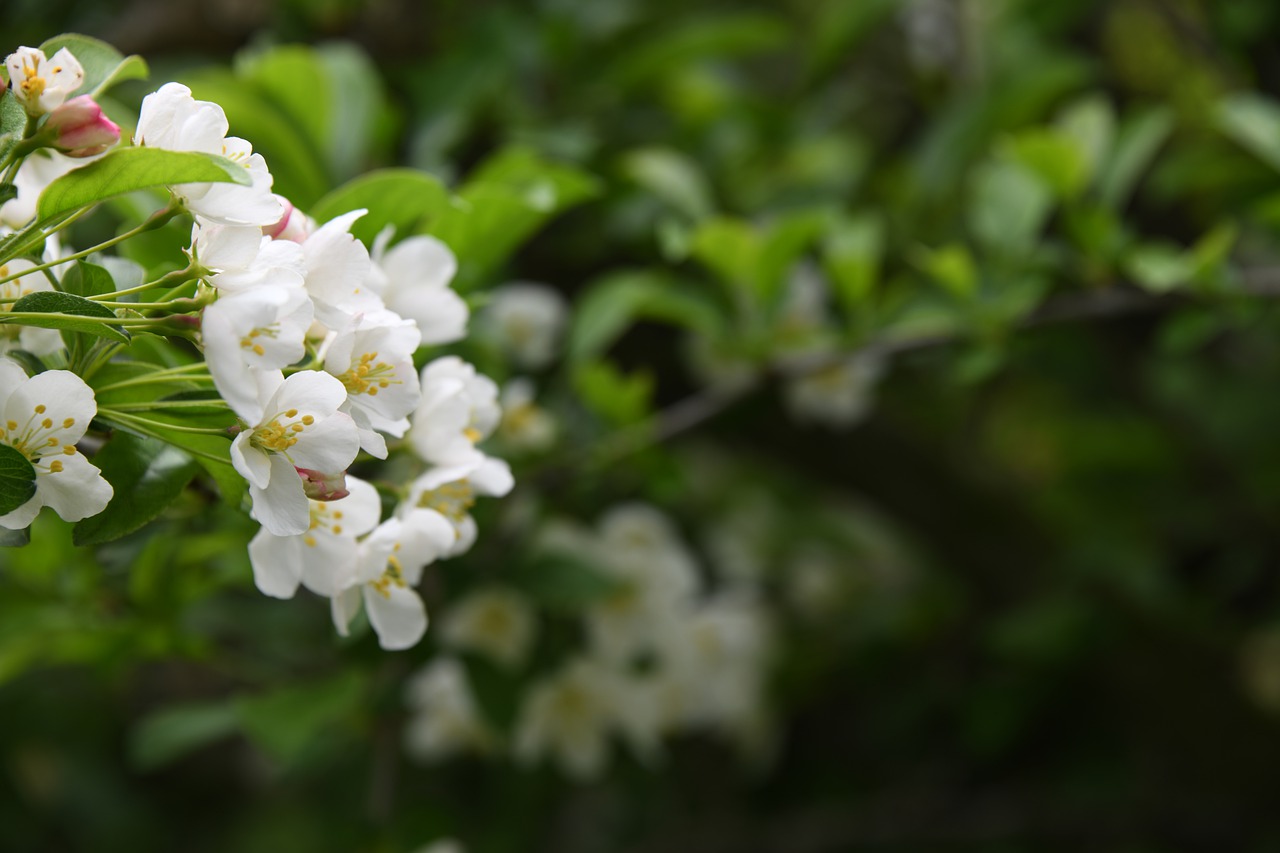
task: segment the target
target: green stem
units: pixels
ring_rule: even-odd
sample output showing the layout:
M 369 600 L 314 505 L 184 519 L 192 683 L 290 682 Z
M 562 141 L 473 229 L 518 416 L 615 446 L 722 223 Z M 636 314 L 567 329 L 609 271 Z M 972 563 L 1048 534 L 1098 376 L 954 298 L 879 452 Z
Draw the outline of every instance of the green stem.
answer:
M 196 268 L 193 264 L 183 269 L 172 271 L 155 280 L 125 289 L 87 297 L 89 299 L 95 301 L 109 300 L 113 298 L 171 285 L 175 282 L 180 284 L 189 281 L 195 277 Z
M 210 428 L 188 427 L 157 421 L 131 414 L 114 407 L 99 409 L 98 416 L 107 420 L 113 419 L 138 425 L 153 430 L 164 430 L 182 433 L 202 435 L 213 435 L 228 438 L 229 434 L 225 428 Z
M 112 405 L 111 411 L 119 412 L 146 411 L 163 408 L 179 409 L 184 408 L 207 408 L 212 407 L 226 409 L 230 408 L 229 404 L 220 399 L 211 399 L 209 400 L 153 401 L 142 403 L 128 403 Z M 222 435 L 226 432 L 219 431 Z
M 186 370 L 197 368 L 204 368 L 206 364 L 202 363 L 162 371 L 135 378 L 117 382 L 96 388 L 96 392 L 101 393 L 122 388 L 153 384 L 164 384 L 175 381 L 202 382 L 212 382 L 212 378 L 209 374 L 184 375 Z
M 141 224 L 117 236 L 88 249 L 35 266 L 27 270 L 0 278 L 0 285 L 12 281 L 31 273 L 44 270 L 84 258 L 125 241 L 137 235 L 162 226 L 180 212 L 180 208 L 171 205 L 154 214 Z M 64 227 L 69 222 L 64 222 L 58 227 Z

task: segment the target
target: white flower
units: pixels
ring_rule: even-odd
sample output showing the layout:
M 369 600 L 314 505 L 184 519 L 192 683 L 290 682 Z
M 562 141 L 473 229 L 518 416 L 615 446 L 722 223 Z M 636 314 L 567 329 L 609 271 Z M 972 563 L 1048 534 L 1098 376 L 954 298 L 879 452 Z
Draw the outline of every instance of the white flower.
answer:
M 554 417 L 545 409 L 536 404 L 534 384 L 527 378 L 521 377 L 512 380 L 503 387 L 500 397 L 502 416 L 498 432 L 505 446 L 515 451 L 536 452 L 546 450 L 554 444 L 558 428 Z
M 237 471 L 248 480 L 254 516 L 271 532 L 281 537 L 303 533 L 310 528 L 310 508 L 298 467 L 326 473 L 344 472 L 358 452 L 358 434 L 350 417 L 337 411 L 347 395 L 340 382 L 324 372 L 302 371 L 283 380 L 279 373 L 265 372 L 255 377 L 258 381 L 258 418 L 237 436 L 231 447 L 231 459 Z
M 330 598 L 339 592 L 339 578 L 353 570 L 357 557 L 357 538 L 375 528 L 381 516 L 381 503 L 376 489 L 365 481 L 350 476 L 346 480 L 347 497 L 335 501 L 309 500 L 310 526 L 304 533 L 279 537 L 263 527 L 250 543 L 249 553 L 257 587 L 264 594 L 278 598 L 291 598 L 300 582 L 313 592 Z
M 425 366 L 421 374 L 421 401 L 413 417 L 409 438 L 412 447 L 422 459 L 437 465 L 464 465 L 474 462 L 482 455 L 474 445 L 491 435 L 501 417 L 497 385 L 487 377 L 477 373 L 474 367 L 455 356 L 446 356 L 435 360 Z
M 350 234 L 351 225 L 368 211 L 356 210 L 334 218 L 310 233 L 302 243 L 305 271 L 305 286 L 316 307 L 316 319 L 330 330 L 338 330 L 346 326 L 356 314 L 384 309 L 383 304 L 375 289 L 367 285 L 371 263 L 368 250 Z
M 220 394 L 240 416 L 251 422 L 257 422 L 262 416 L 256 376 L 265 371 L 277 371 L 300 360 L 306 352 L 305 335 L 312 322 L 312 304 L 301 287 L 263 286 L 222 297 L 204 309 L 201 325 L 205 356 L 211 375 Z
M 493 289 L 490 303 L 483 309 L 482 322 L 486 335 L 495 341 L 522 369 L 540 369 L 556 358 L 560 338 L 568 317 L 568 307 L 563 297 L 550 286 L 527 282 L 515 282 Z
M 15 449 L 30 461 L 36 472 L 35 493 L 26 503 L 0 517 L 0 528 L 23 529 L 29 525 L 43 506 L 49 506 L 66 521 L 77 521 L 101 512 L 113 497 L 112 487 L 75 447 L 97 411 L 93 391 L 75 374 L 62 370 L 51 370 L 29 378 L 18 364 L 8 359 L 0 359 L 0 442 Z
M 421 761 L 436 761 L 462 752 L 483 751 L 492 745 L 494 736 L 478 712 L 465 671 L 459 662 L 451 658 L 438 658 L 414 675 L 406 686 L 406 699 L 412 713 L 406 727 L 406 744 L 410 753 Z
M 864 354 L 854 355 L 790 380 L 785 390 L 785 399 L 792 416 L 799 421 L 813 421 L 836 427 L 849 427 L 863 419 L 870 410 L 876 385 L 884 371 L 884 361 L 880 357 Z
M 194 215 L 214 223 L 265 226 L 274 224 L 282 218 L 285 209 L 271 192 L 272 178 L 262 157 L 252 152 L 252 146 L 246 140 L 227 136 L 228 124 L 222 108 L 215 103 L 195 100 L 188 87 L 172 82 L 144 98 L 134 139 L 134 144 L 176 151 L 193 151 L 220 155 L 235 161 L 248 170 L 252 182 L 250 186 L 222 183 L 181 184 L 170 188 Z
M 63 349 L 63 341 L 59 330 L 33 327 L 12 323 L 0 325 L 0 355 L 12 349 L 25 350 L 37 356 L 49 355 Z M 15 300 L 34 292 L 46 292 L 55 289 L 43 273 L 37 272 L 24 275 L 0 285 L 0 300 Z M 35 262 L 19 258 L 0 266 L 0 279 L 35 267 Z M 12 310 L 12 301 L 0 302 L 0 313 Z
M 580 780 L 596 779 L 605 769 L 609 734 L 616 724 L 619 699 L 616 687 L 616 676 L 597 662 L 582 658 L 568 663 L 558 673 L 535 684 L 526 696 L 516 723 L 514 746 L 515 757 L 523 763 L 533 764 L 545 757 L 554 758 L 566 774 Z
M 536 615 L 528 600 L 511 590 L 499 588 L 487 588 L 472 593 L 452 607 L 444 617 L 442 635 L 447 643 L 457 649 L 479 652 L 508 667 L 518 666 L 526 657 L 534 641 L 536 630 Z
M 474 506 L 477 496 L 501 497 L 510 492 L 514 485 L 510 467 L 502 460 L 478 454 L 476 458 L 463 465 L 433 468 L 416 479 L 410 486 L 408 498 L 400 507 L 401 514 L 420 508 L 431 509 L 445 517 L 453 526 L 455 538 L 442 557 L 453 557 L 466 552 L 474 543 L 477 536 L 477 526 L 469 511 Z
M 31 116 L 40 116 L 57 108 L 84 82 L 84 72 L 82 66 L 70 51 L 65 48 L 59 50 L 49 59 L 41 50 L 23 46 L 7 57 L 6 63 L 9 73 L 10 85 L 17 99 Z
M 297 244 L 286 241 L 274 241 L 264 237 L 260 228 L 253 226 L 202 224 L 198 222 L 193 226 L 191 250 L 187 253 L 211 273 L 206 280 L 221 291 L 229 293 L 270 285 L 303 288 L 305 270 L 302 250 Z
M 406 238 L 390 249 L 386 248 L 393 234 L 393 228 L 389 226 L 376 237 L 372 253 L 371 283 L 380 294 L 387 307 L 404 317 L 416 321 L 424 344 L 445 344 L 465 337 L 469 312 L 465 301 L 448 286 L 457 270 L 457 259 L 444 243 L 433 237 L 423 235 Z
M 388 310 L 358 315 L 346 328 L 338 332 L 326 349 L 324 369 L 341 380 L 349 395 L 341 410 L 351 415 L 360 431 L 361 446 L 376 458 L 387 458 L 387 448 L 381 432 L 401 438 L 409 427 L 408 416 L 420 403 L 419 377 L 412 360 L 421 338 L 415 324 Z
M 346 636 L 350 621 L 358 611 L 362 600 L 372 626 L 383 649 L 400 650 L 416 645 L 425 632 L 428 623 L 425 607 L 414 587 L 420 580 L 424 567 L 441 556 L 452 543 L 454 534 L 451 525 L 438 513 L 428 510 L 415 510 L 407 515 L 386 520 L 361 543 L 355 571 L 342 583 L 342 590 L 332 598 L 332 612 L 334 624 L 341 635 Z

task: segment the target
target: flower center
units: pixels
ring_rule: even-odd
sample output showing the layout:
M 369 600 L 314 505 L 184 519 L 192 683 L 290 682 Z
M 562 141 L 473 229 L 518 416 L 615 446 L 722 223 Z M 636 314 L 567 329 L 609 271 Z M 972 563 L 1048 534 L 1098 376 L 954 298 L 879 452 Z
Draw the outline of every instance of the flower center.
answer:
M 377 361 L 378 352 L 368 352 L 361 355 L 359 361 L 352 367 L 338 377 L 351 395 L 364 394 L 375 396 L 383 389 L 392 384 L 402 384 L 400 380 L 395 378 L 395 367 L 385 362 Z
M 475 492 L 468 480 L 464 478 L 423 493 L 418 500 L 417 507 L 432 509 L 456 523 L 461 522 L 476 502 Z
M 403 588 L 407 586 L 403 576 L 403 566 L 394 554 L 389 557 L 383 573 L 377 580 L 370 582 L 371 586 L 385 598 L 390 598 L 392 586 Z M 399 551 L 399 543 L 394 548 Z
M 251 351 L 259 356 L 263 356 L 266 351 L 258 339 L 262 338 L 275 339 L 279 332 L 279 324 L 273 324 L 268 326 L 256 328 L 240 339 L 240 346 Z
M 0 426 L 0 440 L 17 450 L 33 463 L 51 453 L 62 452 L 72 456 L 76 452 L 73 446 L 63 447 L 61 451 L 53 449 L 62 446 L 59 438 L 53 434 L 57 428 L 52 418 L 46 416 L 46 405 L 39 404 L 34 407 L 32 415 L 20 426 L 17 420 L 9 420 Z M 68 417 L 61 422 L 61 429 L 68 429 L 75 425 L 75 419 Z M 54 474 L 62 468 L 60 460 L 50 464 Z
M 287 451 L 294 446 L 305 429 L 315 424 L 315 418 L 309 414 L 298 418 L 298 409 L 290 409 L 285 412 L 276 414 L 265 424 L 255 429 L 249 442 L 254 446 L 267 451 L 281 453 L 287 455 Z

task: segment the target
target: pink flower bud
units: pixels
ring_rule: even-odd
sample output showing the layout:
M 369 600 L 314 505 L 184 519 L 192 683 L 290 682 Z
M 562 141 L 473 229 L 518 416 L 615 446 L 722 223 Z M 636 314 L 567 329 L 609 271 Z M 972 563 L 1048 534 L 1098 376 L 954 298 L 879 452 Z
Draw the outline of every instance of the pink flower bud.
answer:
M 0 76 L 0 97 L 7 91 L 8 85 L 4 78 Z
M 347 497 L 349 493 L 346 487 L 344 470 L 335 474 L 327 474 L 310 469 L 295 468 L 303 482 L 304 492 L 309 499 L 320 501 L 332 501 Z
M 45 131 L 55 134 L 53 146 L 71 157 L 87 157 L 100 154 L 118 142 L 120 135 L 120 128 L 105 116 L 96 102 L 88 94 L 70 100 L 53 110 L 46 121 Z
M 283 206 L 285 213 L 276 223 L 262 228 L 264 235 L 270 238 L 302 243 L 313 229 L 314 223 L 309 222 L 307 217 L 295 208 L 289 200 L 278 194 L 274 196 Z

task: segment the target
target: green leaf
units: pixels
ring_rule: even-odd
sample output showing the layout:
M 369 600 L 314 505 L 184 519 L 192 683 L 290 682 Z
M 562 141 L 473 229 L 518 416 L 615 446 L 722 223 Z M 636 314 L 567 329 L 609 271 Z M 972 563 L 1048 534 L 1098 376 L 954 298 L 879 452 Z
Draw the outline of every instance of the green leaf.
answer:
M 866 214 L 853 218 L 838 220 L 829 230 L 823 242 L 822 251 L 823 266 L 833 285 L 837 297 L 851 315 L 863 309 L 876 284 L 885 245 L 885 232 L 883 220 L 874 214 Z
M 550 608 L 576 610 L 616 594 L 622 588 L 619 582 L 573 555 L 557 552 L 538 556 L 510 578 L 511 584 L 538 603 Z
M 757 14 L 732 14 L 682 22 L 681 26 L 670 30 L 661 38 L 644 40 L 632 46 L 603 74 L 600 84 L 611 91 L 618 91 L 658 79 L 708 58 L 752 55 L 783 47 L 788 39 L 788 29 L 778 18 Z
M 64 275 L 61 282 L 62 289 L 69 294 L 86 297 L 110 293 L 117 289 L 110 273 L 103 267 L 83 261 L 77 261 Z
M 68 173 L 52 182 L 40 195 L 37 211 L 39 220 L 43 221 L 119 195 L 139 190 L 190 183 L 219 182 L 248 185 L 252 182 L 245 167 L 226 158 L 205 153 L 172 151 L 143 147 L 116 149 L 98 160 Z
M 1152 293 L 1166 293 L 1188 283 L 1194 277 L 1196 270 L 1194 261 L 1179 247 L 1165 243 L 1152 243 L 1136 247 L 1128 253 L 1123 264 L 1125 272 L 1138 284 Z
M 36 472 L 30 461 L 18 450 L 6 444 L 0 444 L 0 515 L 8 514 L 27 503 L 36 492 Z
M 343 213 L 359 209 L 367 209 L 368 213 L 355 222 L 350 231 L 368 245 L 385 226 L 392 225 L 398 238 L 421 231 L 427 222 L 441 215 L 453 205 L 452 195 L 435 177 L 414 169 L 398 168 L 373 171 L 361 176 L 330 192 L 312 208 L 311 215 L 320 223 L 326 222 Z
M 24 135 L 27 121 L 27 116 L 24 109 L 18 102 L 12 91 L 7 90 L 0 94 L 0 161 L 2 161 L 22 139 Z
M 257 696 L 243 698 L 238 702 L 240 720 L 247 735 L 266 752 L 281 761 L 289 762 L 297 759 L 343 718 L 356 712 L 366 701 L 364 676 L 351 670 L 317 683 L 287 687 Z
M 149 71 L 146 62 L 136 55 L 125 57 L 109 44 L 88 36 L 70 33 L 60 35 L 46 41 L 40 48 L 48 56 L 65 47 L 74 55 L 84 69 L 85 75 L 83 83 L 72 95 L 88 94 L 96 98 L 113 85 L 125 80 L 147 78 Z
M 637 319 L 655 319 L 667 321 L 715 337 L 725 324 L 721 314 L 714 304 L 681 283 L 661 274 L 641 271 L 615 273 L 591 285 L 577 305 L 568 342 L 568 355 L 571 360 L 581 361 L 603 353 Z
M 917 264 L 938 284 L 955 296 L 964 299 L 972 297 L 977 291 L 979 283 L 979 274 L 972 257 L 967 248 L 956 244 L 951 244 L 934 250 L 922 249 L 916 257 Z
M 1088 184 L 1096 176 L 1111 150 L 1115 134 L 1115 114 L 1110 102 L 1099 96 L 1089 96 L 1072 104 L 1057 117 L 1056 124 L 1057 130 L 1075 143 L 1077 149 L 1083 157 L 1084 184 Z
M 1138 114 L 1125 121 L 1120 130 L 1111 155 L 1102 168 L 1098 182 L 1099 199 L 1110 209 L 1119 209 L 1126 203 L 1140 175 L 1149 165 L 1160 147 L 1171 133 L 1174 124 L 1172 111 L 1165 107 L 1157 107 Z
M 703 222 L 692 237 L 692 255 L 714 272 L 725 282 L 736 287 L 750 287 L 755 275 L 761 250 L 761 241 L 756 231 L 745 222 L 727 218 L 715 218 Z
M 1238 93 L 1223 98 L 1218 107 L 1217 121 L 1220 129 L 1238 143 L 1274 168 L 1280 171 L 1280 105 L 1270 99 L 1251 93 Z
M 11 322 L 29 326 L 76 331 L 125 343 L 131 339 L 127 332 L 111 324 L 83 318 L 118 319 L 112 310 L 98 303 L 67 293 L 48 291 L 30 293 L 15 302 L 7 313 L 0 313 L 0 323 Z
M 169 707 L 150 715 L 141 721 L 131 733 L 129 748 L 132 765 L 144 771 L 157 769 L 198 749 L 237 732 L 240 725 L 239 708 L 232 702 L 214 702 Z
M 622 158 L 622 171 L 633 181 L 693 221 L 704 219 L 712 213 L 713 207 L 711 188 L 697 164 L 685 155 L 675 150 L 660 148 L 650 148 L 630 152 Z
M 101 513 L 78 522 L 73 529 L 73 542 L 77 545 L 96 545 L 119 538 L 142 527 L 165 510 L 199 471 L 199 467 L 189 455 L 157 439 L 135 437 L 126 433 L 117 432 L 93 460 L 103 476 L 113 487 L 114 497 Z
M 1023 166 L 1011 162 L 989 161 L 975 169 L 967 220 L 975 236 L 988 250 L 1000 254 L 1021 254 L 1033 247 L 1052 208 L 1053 200 L 1048 187 Z
M 1049 128 L 1035 128 L 1021 133 L 1009 140 L 1005 146 L 1007 154 L 1037 177 L 1046 186 L 1051 187 L 1060 198 L 1073 198 L 1083 189 L 1089 177 L 1088 155 L 1081 142 L 1065 133 Z
M 646 370 L 638 370 L 628 375 L 611 363 L 604 361 L 590 361 L 577 365 L 572 376 L 573 386 L 585 405 L 606 422 L 616 426 L 624 426 L 641 421 L 650 411 L 654 382 L 652 374 Z

